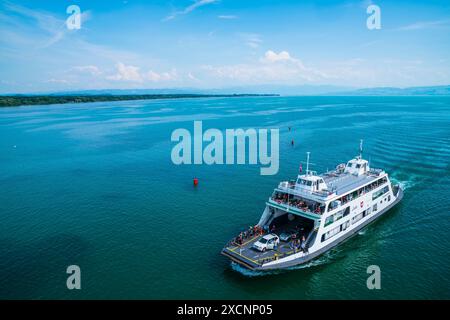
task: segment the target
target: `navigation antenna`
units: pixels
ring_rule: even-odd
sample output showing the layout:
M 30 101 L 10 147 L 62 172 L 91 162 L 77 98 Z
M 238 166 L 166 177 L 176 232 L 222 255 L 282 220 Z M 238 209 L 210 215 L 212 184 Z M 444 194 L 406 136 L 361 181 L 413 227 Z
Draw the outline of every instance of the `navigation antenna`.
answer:
M 360 139 L 360 143 L 359 152 L 360 152 L 359 159 L 362 159 L 363 145 L 363 139 Z
M 307 152 L 307 164 L 306 171 L 306 175 L 309 175 L 309 164 L 310 152 Z

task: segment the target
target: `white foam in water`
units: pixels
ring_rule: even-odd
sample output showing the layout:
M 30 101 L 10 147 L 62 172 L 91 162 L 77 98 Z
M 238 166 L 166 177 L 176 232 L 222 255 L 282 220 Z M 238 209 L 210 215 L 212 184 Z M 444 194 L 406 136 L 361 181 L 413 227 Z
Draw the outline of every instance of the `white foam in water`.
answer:
M 280 273 L 280 271 L 258 271 L 252 270 L 245 268 L 238 264 L 234 262 L 231 262 L 231 266 L 233 270 L 238 272 L 245 276 L 250 277 L 254 277 L 271 275 Z
M 390 178 L 394 185 L 395 184 L 399 184 L 402 189 L 405 190 L 414 187 L 416 184 L 414 177 L 415 176 L 411 176 L 411 180 L 407 180 L 405 181 L 396 179 L 395 177 L 391 176 Z

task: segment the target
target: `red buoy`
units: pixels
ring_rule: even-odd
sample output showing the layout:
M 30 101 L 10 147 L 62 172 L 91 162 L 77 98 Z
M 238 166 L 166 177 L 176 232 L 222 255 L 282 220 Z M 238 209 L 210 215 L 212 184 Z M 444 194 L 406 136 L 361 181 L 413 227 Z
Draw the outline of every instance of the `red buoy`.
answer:
M 197 186 L 198 184 L 198 178 L 194 178 L 193 182 L 194 186 Z

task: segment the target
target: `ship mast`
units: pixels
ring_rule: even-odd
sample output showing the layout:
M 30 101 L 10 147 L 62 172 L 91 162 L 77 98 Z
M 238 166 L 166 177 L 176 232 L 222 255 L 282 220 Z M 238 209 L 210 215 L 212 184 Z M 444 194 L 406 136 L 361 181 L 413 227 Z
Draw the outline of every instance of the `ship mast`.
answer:
M 359 153 L 359 159 L 362 159 L 363 145 L 363 139 L 360 139 L 360 144 L 359 151 L 360 155 Z
M 307 152 L 307 164 L 306 171 L 306 175 L 309 175 L 309 164 L 310 152 Z

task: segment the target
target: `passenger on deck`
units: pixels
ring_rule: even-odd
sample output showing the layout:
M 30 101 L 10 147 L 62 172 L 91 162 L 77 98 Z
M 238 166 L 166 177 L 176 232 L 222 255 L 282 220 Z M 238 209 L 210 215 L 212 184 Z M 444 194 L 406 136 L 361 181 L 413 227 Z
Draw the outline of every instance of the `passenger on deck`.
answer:
M 290 248 L 294 250 L 294 252 L 297 252 L 297 249 L 295 240 L 290 243 Z

